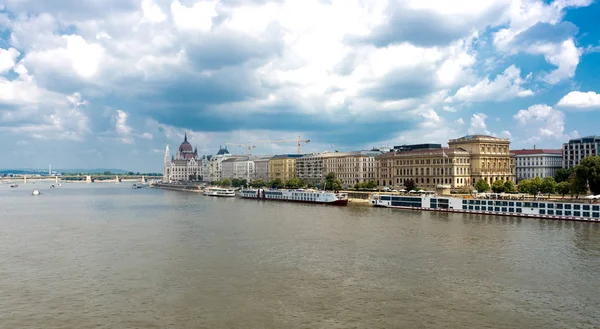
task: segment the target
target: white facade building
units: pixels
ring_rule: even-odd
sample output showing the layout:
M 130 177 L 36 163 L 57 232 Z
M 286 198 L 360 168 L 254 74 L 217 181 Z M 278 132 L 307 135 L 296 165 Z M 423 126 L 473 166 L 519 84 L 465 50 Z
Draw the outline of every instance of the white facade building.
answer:
M 589 136 L 576 139 L 572 139 L 567 143 L 563 143 L 563 149 L 562 164 L 563 168 L 570 168 L 574 167 L 578 165 L 582 159 L 588 156 L 600 155 L 600 136 Z
M 521 150 L 512 150 L 511 152 L 515 157 L 515 171 L 517 183 L 522 180 L 537 177 L 543 178 L 548 177 L 553 177 L 556 175 L 556 171 L 562 167 L 562 151 L 558 149 L 525 149 Z
M 255 164 L 253 159 L 248 157 L 243 157 L 237 159 L 234 163 L 234 169 L 233 178 L 242 179 L 246 179 L 247 182 L 250 182 L 254 176 Z

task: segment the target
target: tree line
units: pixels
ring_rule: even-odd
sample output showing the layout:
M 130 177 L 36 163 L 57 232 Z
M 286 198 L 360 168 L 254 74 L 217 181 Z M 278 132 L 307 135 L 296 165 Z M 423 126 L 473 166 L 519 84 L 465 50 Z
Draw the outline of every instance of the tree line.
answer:
M 587 193 L 588 189 L 595 195 L 600 194 L 600 156 L 588 156 L 581 161 L 579 165 L 569 169 L 562 168 L 557 170 L 555 177 L 546 177 L 543 179 L 537 177 L 520 181 L 518 185 L 518 192 L 535 195 L 539 193 L 548 194 L 559 194 L 563 197 L 568 194 L 579 196 L 581 193 Z M 496 193 L 511 193 L 515 192 L 515 187 L 512 181 L 507 181 L 497 180 L 490 186 L 485 180 L 481 179 L 475 183 L 475 189 L 480 192 L 486 192 L 491 190 Z
M 316 184 L 308 183 L 301 179 L 293 177 L 286 181 L 279 178 L 268 181 L 261 179 L 254 180 L 249 182 L 245 179 L 236 179 L 238 178 L 231 179 L 227 178 L 217 181 L 212 181 L 210 185 L 214 185 L 230 187 L 239 187 L 250 186 L 254 188 L 262 188 L 266 187 L 273 188 L 287 188 L 291 189 L 306 188 L 322 188 L 323 184 Z M 325 176 L 325 189 L 330 190 L 340 190 L 343 186 L 342 182 L 333 171 Z M 373 181 L 355 184 L 355 189 L 372 188 L 377 188 L 377 183 Z

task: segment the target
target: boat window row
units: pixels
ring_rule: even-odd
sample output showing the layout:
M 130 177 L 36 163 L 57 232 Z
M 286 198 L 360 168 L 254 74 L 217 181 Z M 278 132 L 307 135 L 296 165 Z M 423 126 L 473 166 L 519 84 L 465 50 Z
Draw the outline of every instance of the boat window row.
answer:
M 412 199 L 409 201 L 392 201 L 391 204 L 392 206 L 403 207 L 422 207 L 422 204 L 421 199 Z
M 551 209 L 539 209 L 539 215 L 547 215 L 566 216 L 594 218 L 600 218 L 600 212 L 580 211 L 565 210 Z M 467 205 L 462 205 L 463 210 L 488 211 L 496 212 L 511 213 L 522 213 L 522 208 L 504 207 L 491 207 L 487 206 Z
M 468 205 L 464 205 L 462 206 L 463 210 L 487 211 L 497 212 L 512 213 L 522 213 L 522 208 L 509 207 L 493 206 L 488 206 Z
M 279 196 L 283 195 L 283 193 L 278 191 L 264 191 L 265 195 L 275 196 Z
M 517 202 L 513 201 L 491 200 L 462 200 L 462 205 L 473 205 L 509 207 L 522 207 L 527 208 L 550 209 L 580 210 L 587 211 L 600 211 L 600 205 L 579 204 L 557 203 L 531 202 Z
M 437 208 L 448 209 L 449 207 L 449 200 L 447 199 L 438 199 L 434 198 L 430 200 L 430 208 Z

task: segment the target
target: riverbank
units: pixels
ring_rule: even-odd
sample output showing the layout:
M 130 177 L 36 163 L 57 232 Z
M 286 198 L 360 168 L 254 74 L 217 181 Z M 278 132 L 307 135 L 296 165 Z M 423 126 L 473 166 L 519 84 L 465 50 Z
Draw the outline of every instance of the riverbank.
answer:
M 168 190 L 181 191 L 187 192 L 202 193 L 204 190 L 201 186 L 195 185 L 173 184 L 161 183 L 154 183 L 149 186 L 152 188 L 156 188 Z

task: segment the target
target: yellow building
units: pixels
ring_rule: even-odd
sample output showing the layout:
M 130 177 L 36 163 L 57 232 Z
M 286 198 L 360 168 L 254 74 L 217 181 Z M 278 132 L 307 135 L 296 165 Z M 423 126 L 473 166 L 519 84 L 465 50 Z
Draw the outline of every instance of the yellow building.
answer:
M 472 181 L 470 175 L 470 154 L 464 150 L 448 148 L 428 148 L 399 152 L 395 151 L 384 154 L 376 158 L 376 165 L 379 187 L 403 188 L 406 181 L 413 180 L 418 188 L 434 189 L 441 185 L 447 186 L 451 188 L 460 188 L 471 185 Z
M 448 144 L 452 148 L 465 150 L 470 154 L 471 164 L 471 177 L 473 184 L 478 180 L 482 178 L 490 185 L 497 180 L 507 181 L 508 180 L 515 181 L 514 166 L 514 159 L 511 159 L 510 148 L 510 140 L 508 139 L 484 135 L 469 135 L 456 139 L 451 139 Z
M 298 154 L 287 154 L 285 155 L 277 155 L 273 157 L 269 160 L 269 179 L 271 180 L 280 179 L 285 182 L 291 178 L 296 176 L 295 173 L 295 160 L 303 156 L 304 155 Z

